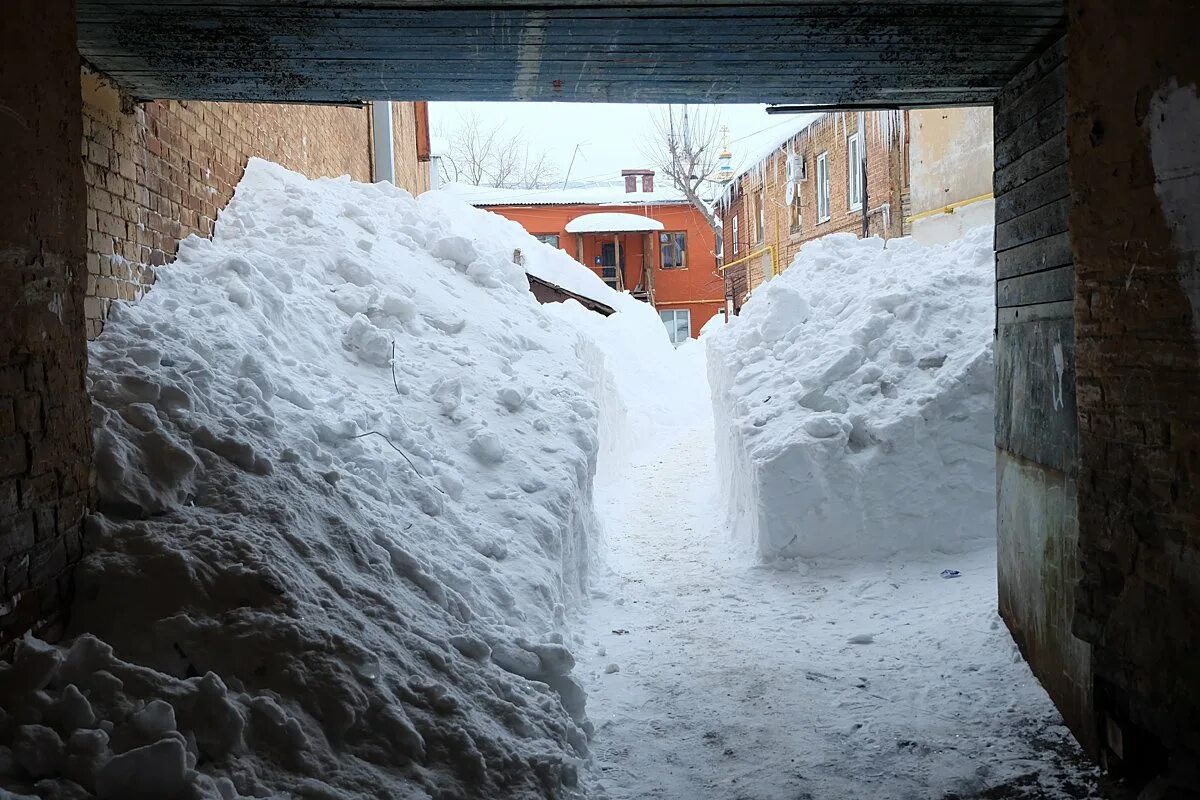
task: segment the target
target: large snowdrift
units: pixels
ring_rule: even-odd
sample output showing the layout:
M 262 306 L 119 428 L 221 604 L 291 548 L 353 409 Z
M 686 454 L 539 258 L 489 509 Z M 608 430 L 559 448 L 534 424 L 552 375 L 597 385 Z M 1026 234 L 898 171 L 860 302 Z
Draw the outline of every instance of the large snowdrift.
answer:
M 141 303 L 117 308 L 90 352 L 100 509 L 89 525 L 69 643 L 55 647 L 27 638 L 0 676 L 0 783 L 44 797 L 161 798 L 234 796 L 452 798 L 570 796 L 589 730 L 565 624 L 571 605 L 583 592 L 595 529 L 591 493 L 598 449 L 598 407 L 577 331 L 536 303 L 512 252 L 522 249 L 526 268 L 569 275 L 574 262 L 508 223 L 436 193 L 416 200 L 390 185 L 311 180 L 254 160 L 211 241 L 190 238 Z M 656 317 L 642 316 L 641 338 L 667 337 Z
M 789 269 L 757 292 L 731 324 L 707 336 L 720 474 L 729 491 L 732 525 L 766 557 L 882 557 L 904 550 L 957 551 L 994 534 L 993 376 L 991 346 L 993 322 L 992 229 L 980 228 L 948 246 L 922 247 L 911 239 L 859 240 L 849 234 L 832 235 L 805 245 Z

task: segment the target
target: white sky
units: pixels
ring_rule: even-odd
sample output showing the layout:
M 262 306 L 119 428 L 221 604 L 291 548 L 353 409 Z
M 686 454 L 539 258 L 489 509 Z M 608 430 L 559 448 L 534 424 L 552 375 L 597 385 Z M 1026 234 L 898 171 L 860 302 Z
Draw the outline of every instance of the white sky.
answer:
M 433 153 L 437 155 L 444 141 L 465 113 L 475 112 L 486 126 L 501 125 L 507 133 L 522 132 L 532 146 L 544 148 L 556 162 L 560 181 L 565 177 L 577 144 L 580 148 L 570 172 L 571 181 L 617 179 L 621 169 L 648 167 L 643 143 L 652 127 L 651 113 L 661 106 L 626 104 L 568 103 L 464 103 L 434 102 L 429 105 Z M 773 116 L 766 114 L 764 105 L 714 105 L 729 131 L 733 168 L 738 170 L 747 156 L 758 156 L 773 138 L 785 138 L 798 123 L 796 115 Z

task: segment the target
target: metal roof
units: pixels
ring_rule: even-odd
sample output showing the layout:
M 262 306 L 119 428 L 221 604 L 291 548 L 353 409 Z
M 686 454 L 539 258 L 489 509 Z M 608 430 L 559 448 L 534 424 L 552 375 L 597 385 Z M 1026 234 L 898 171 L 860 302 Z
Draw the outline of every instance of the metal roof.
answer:
M 990 103 L 999 88 L 1063 26 L 1063 0 L 793 0 L 789 2 L 703 0 L 598 2 L 591 0 L 519 1 L 303 0 L 77 0 L 79 47 L 84 58 L 139 98 L 337 102 L 383 99 L 767 103 L 904 106 Z

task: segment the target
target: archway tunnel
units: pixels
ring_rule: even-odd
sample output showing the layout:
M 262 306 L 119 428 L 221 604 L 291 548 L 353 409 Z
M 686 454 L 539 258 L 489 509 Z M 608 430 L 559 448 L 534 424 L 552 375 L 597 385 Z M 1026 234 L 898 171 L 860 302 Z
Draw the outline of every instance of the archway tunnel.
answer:
M 95 495 L 86 365 L 87 306 L 98 301 L 89 280 L 80 60 L 135 102 L 166 100 L 351 104 L 371 101 L 490 100 L 645 102 L 766 102 L 792 110 L 991 105 L 994 112 L 996 441 L 1000 612 L 1026 659 L 1086 751 L 1102 763 L 1144 780 L 1200 755 L 1200 667 L 1195 610 L 1200 600 L 1200 484 L 1196 478 L 1200 423 L 1200 344 L 1196 334 L 1200 245 L 1200 55 L 1194 45 L 1195 7 L 1185 0 L 1150 0 L 1137 4 L 1073 0 L 810 3 L 711 2 L 525 3 L 306 2 L 286 5 L 240 0 L 206 4 L 120 0 L 8 0 L 0 20 L 5 49 L 0 60 L 0 228 L 0 405 L 0 641 L 9 647 L 28 631 L 49 633 L 62 624 Z M 120 203 L 158 215 L 149 192 L 132 191 Z M 230 176 L 193 175 L 201 187 Z

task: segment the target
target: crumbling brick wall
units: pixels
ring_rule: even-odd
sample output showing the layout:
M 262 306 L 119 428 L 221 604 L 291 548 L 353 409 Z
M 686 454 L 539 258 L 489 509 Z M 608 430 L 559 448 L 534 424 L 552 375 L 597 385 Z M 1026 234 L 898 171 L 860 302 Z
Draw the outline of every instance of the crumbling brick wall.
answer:
M 1170 753 L 1183 764 L 1200 756 L 1200 643 L 1195 634 L 1200 595 L 1200 346 L 1200 185 L 1200 51 L 1195 46 L 1195 4 L 1181 0 L 1148 0 L 1136 4 L 1068 2 L 1068 142 L 1072 202 L 1070 226 L 1075 265 L 1075 304 L 1079 426 L 1079 553 L 1084 575 L 1077 596 L 1076 632 L 1092 644 L 1098 721 L 1109 757 L 1132 771 L 1157 771 Z
M 68 565 L 80 556 L 82 524 L 90 489 L 91 446 L 84 378 L 86 354 L 83 336 L 84 248 L 84 188 L 78 157 L 80 92 L 73 4 L 70 0 L 6 0 L 0 22 L 0 90 L 0 220 L 0 645 L 29 628 L 44 632 L 53 626 L 66 602 Z
M 736 178 L 737 185 L 730 195 L 733 203 L 719 212 L 726 226 L 725 261 L 729 262 L 769 245 L 775 248 L 776 270 L 787 269 L 804 243 L 831 233 L 848 232 L 862 236 L 864 216 L 860 210 L 851 210 L 849 199 L 849 172 L 848 137 L 858 132 L 860 116 L 857 112 L 837 112 L 827 114 L 776 148 L 760 165 Z M 867 174 L 866 197 L 869 235 L 890 238 L 906 234 L 905 215 L 908 202 L 908 149 L 905 128 L 900 117 L 891 117 L 894 127 L 888 127 L 885 112 L 863 114 Z M 819 220 L 817 212 L 817 156 L 827 152 L 830 181 L 829 220 Z M 763 282 L 757 263 L 749 271 L 736 265 L 728 272 L 729 291 L 739 298 Z M 799 207 L 799 225 L 793 225 L 793 215 L 786 196 L 788 151 L 796 154 L 805 166 L 805 177 L 797 182 L 793 204 Z M 760 191 L 764 202 L 763 236 L 756 237 L 754 199 Z M 732 214 L 739 213 L 739 254 L 732 254 Z
M 370 112 L 366 107 L 166 101 L 136 105 L 99 74 L 83 70 L 83 156 L 88 195 L 88 284 L 85 304 L 88 338 L 97 336 L 113 302 L 136 299 L 153 281 L 154 269 L 173 259 L 178 241 L 192 234 L 211 236 L 218 213 L 231 198 L 249 156 L 259 156 L 312 177 L 347 175 L 358 181 L 372 180 Z M 395 102 L 393 118 L 397 182 L 415 194 L 428 188 L 427 167 L 419 159 L 417 127 L 421 104 Z

